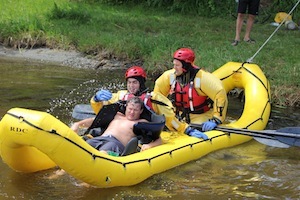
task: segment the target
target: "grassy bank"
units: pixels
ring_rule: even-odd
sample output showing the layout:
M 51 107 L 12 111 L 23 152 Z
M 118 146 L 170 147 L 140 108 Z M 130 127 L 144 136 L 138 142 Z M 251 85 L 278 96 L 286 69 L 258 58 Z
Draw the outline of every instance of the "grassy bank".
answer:
M 171 67 L 172 54 L 178 47 L 187 46 L 193 48 L 197 54 L 196 64 L 209 71 L 213 71 L 229 61 L 243 62 L 252 57 L 273 32 L 276 28 L 267 23 L 254 25 L 252 36 L 257 42 L 256 44 L 248 44 L 241 42 L 236 48 L 229 44 L 234 39 L 235 25 L 235 18 L 228 14 L 220 18 L 204 18 L 200 16 L 193 16 L 177 14 L 140 8 L 112 7 L 99 4 L 87 4 L 64 0 L 57 1 L 51 0 L 2 0 L 0 6 L 2 13 L 0 17 L 0 40 L 3 45 L 18 48 L 32 48 L 47 46 L 47 47 L 67 49 L 75 48 L 92 56 L 105 52 L 105 56 L 113 58 L 142 62 L 154 79 L 159 73 Z M 300 31 L 288 31 L 282 26 L 252 61 L 261 67 L 270 81 L 272 89 L 273 103 L 278 105 L 289 106 L 300 106 L 300 66 L 299 57 Z M 300 19 L 295 19 L 296 23 Z

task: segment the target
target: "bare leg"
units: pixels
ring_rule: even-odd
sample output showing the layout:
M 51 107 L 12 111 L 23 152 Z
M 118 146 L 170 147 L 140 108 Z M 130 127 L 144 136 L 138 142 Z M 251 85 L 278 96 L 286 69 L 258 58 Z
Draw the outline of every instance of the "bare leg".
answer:
M 238 13 L 238 15 L 236 23 L 236 35 L 235 40 L 240 41 L 240 35 L 242 28 L 243 24 L 243 20 L 245 15 L 246 14 Z
M 244 15 L 246 14 L 238 13 L 237 19 L 236 22 L 236 33 L 234 41 L 232 44 L 234 46 L 236 46 L 240 40 L 240 36 L 243 24 Z
M 248 17 L 247 21 L 246 30 L 244 38 L 244 41 L 249 41 L 250 39 L 250 34 L 254 23 L 255 17 L 255 15 L 253 15 L 249 14 Z

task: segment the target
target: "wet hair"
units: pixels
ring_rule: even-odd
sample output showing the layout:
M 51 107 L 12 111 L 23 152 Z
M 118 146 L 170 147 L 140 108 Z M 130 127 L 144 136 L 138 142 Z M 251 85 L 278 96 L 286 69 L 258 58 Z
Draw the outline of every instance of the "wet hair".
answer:
M 142 111 L 144 107 L 144 103 L 139 97 L 135 96 L 127 100 L 126 105 L 128 105 L 130 103 L 139 104 Z

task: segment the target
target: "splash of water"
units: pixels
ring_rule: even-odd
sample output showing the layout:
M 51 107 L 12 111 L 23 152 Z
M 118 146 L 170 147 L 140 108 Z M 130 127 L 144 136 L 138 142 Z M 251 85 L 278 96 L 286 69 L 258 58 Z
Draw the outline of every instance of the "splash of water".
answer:
M 90 100 L 95 93 L 99 90 L 104 89 L 108 90 L 112 92 L 115 92 L 126 87 L 124 83 L 120 83 L 119 80 L 112 80 L 112 82 L 108 83 L 104 83 L 99 81 L 99 80 L 92 79 L 84 82 L 80 84 L 76 87 L 70 91 L 64 93 L 59 97 L 49 102 L 50 106 L 50 108 L 46 111 L 49 113 L 63 121 L 68 124 L 72 123 L 73 119 L 71 117 L 73 109 L 77 104 L 89 104 Z M 95 85 L 97 85 L 100 87 L 95 87 Z

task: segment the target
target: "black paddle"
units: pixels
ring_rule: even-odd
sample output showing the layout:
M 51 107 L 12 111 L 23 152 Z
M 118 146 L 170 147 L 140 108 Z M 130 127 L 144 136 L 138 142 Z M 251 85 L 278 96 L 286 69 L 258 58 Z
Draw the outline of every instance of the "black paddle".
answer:
M 257 130 L 241 129 L 226 127 L 216 127 L 215 130 L 231 133 L 244 135 L 251 136 L 258 141 L 264 144 L 271 146 L 279 147 L 283 148 L 287 148 L 291 146 L 295 146 L 300 147 L 300 127 L 289 127 L 283 128 L 276 130 L 263 130 L 259 131 Z M 196 124 L 190 124 L 190 126 L 194 127 L 200 130 L 201 132 L 202 128 L 202 125 Z
M 251 136 L 257 141 L 266 145 L 271 146 L 282 148 L 287 148 L 291 146 L 300 146 L 300 127 L 289 127 L 283 128 L 276 130 L 265 130 L 259 131 L 255 130 L 241 129 L 225 127 L 216 127 L 215 130 L 217 130 L 230 133 Z M 74 107 L 72 114 L 72 117 L 79 120 L 85 119 L 90 117 L 94 117 L 96 116 L 93 111 L 90 105 L 88 104 L 79 104 Z M 198 124 L 190 124 L 190 127 L 191 126 L 198 129 L 202 132 L 202 125 Z
M 72 117 L 76 119 L 80 120 L 92 117 L 95 117 L 96 116 L 91 106 L 92 105 L 86 104 L 79 104 L 75 106 L 72 113 Z

